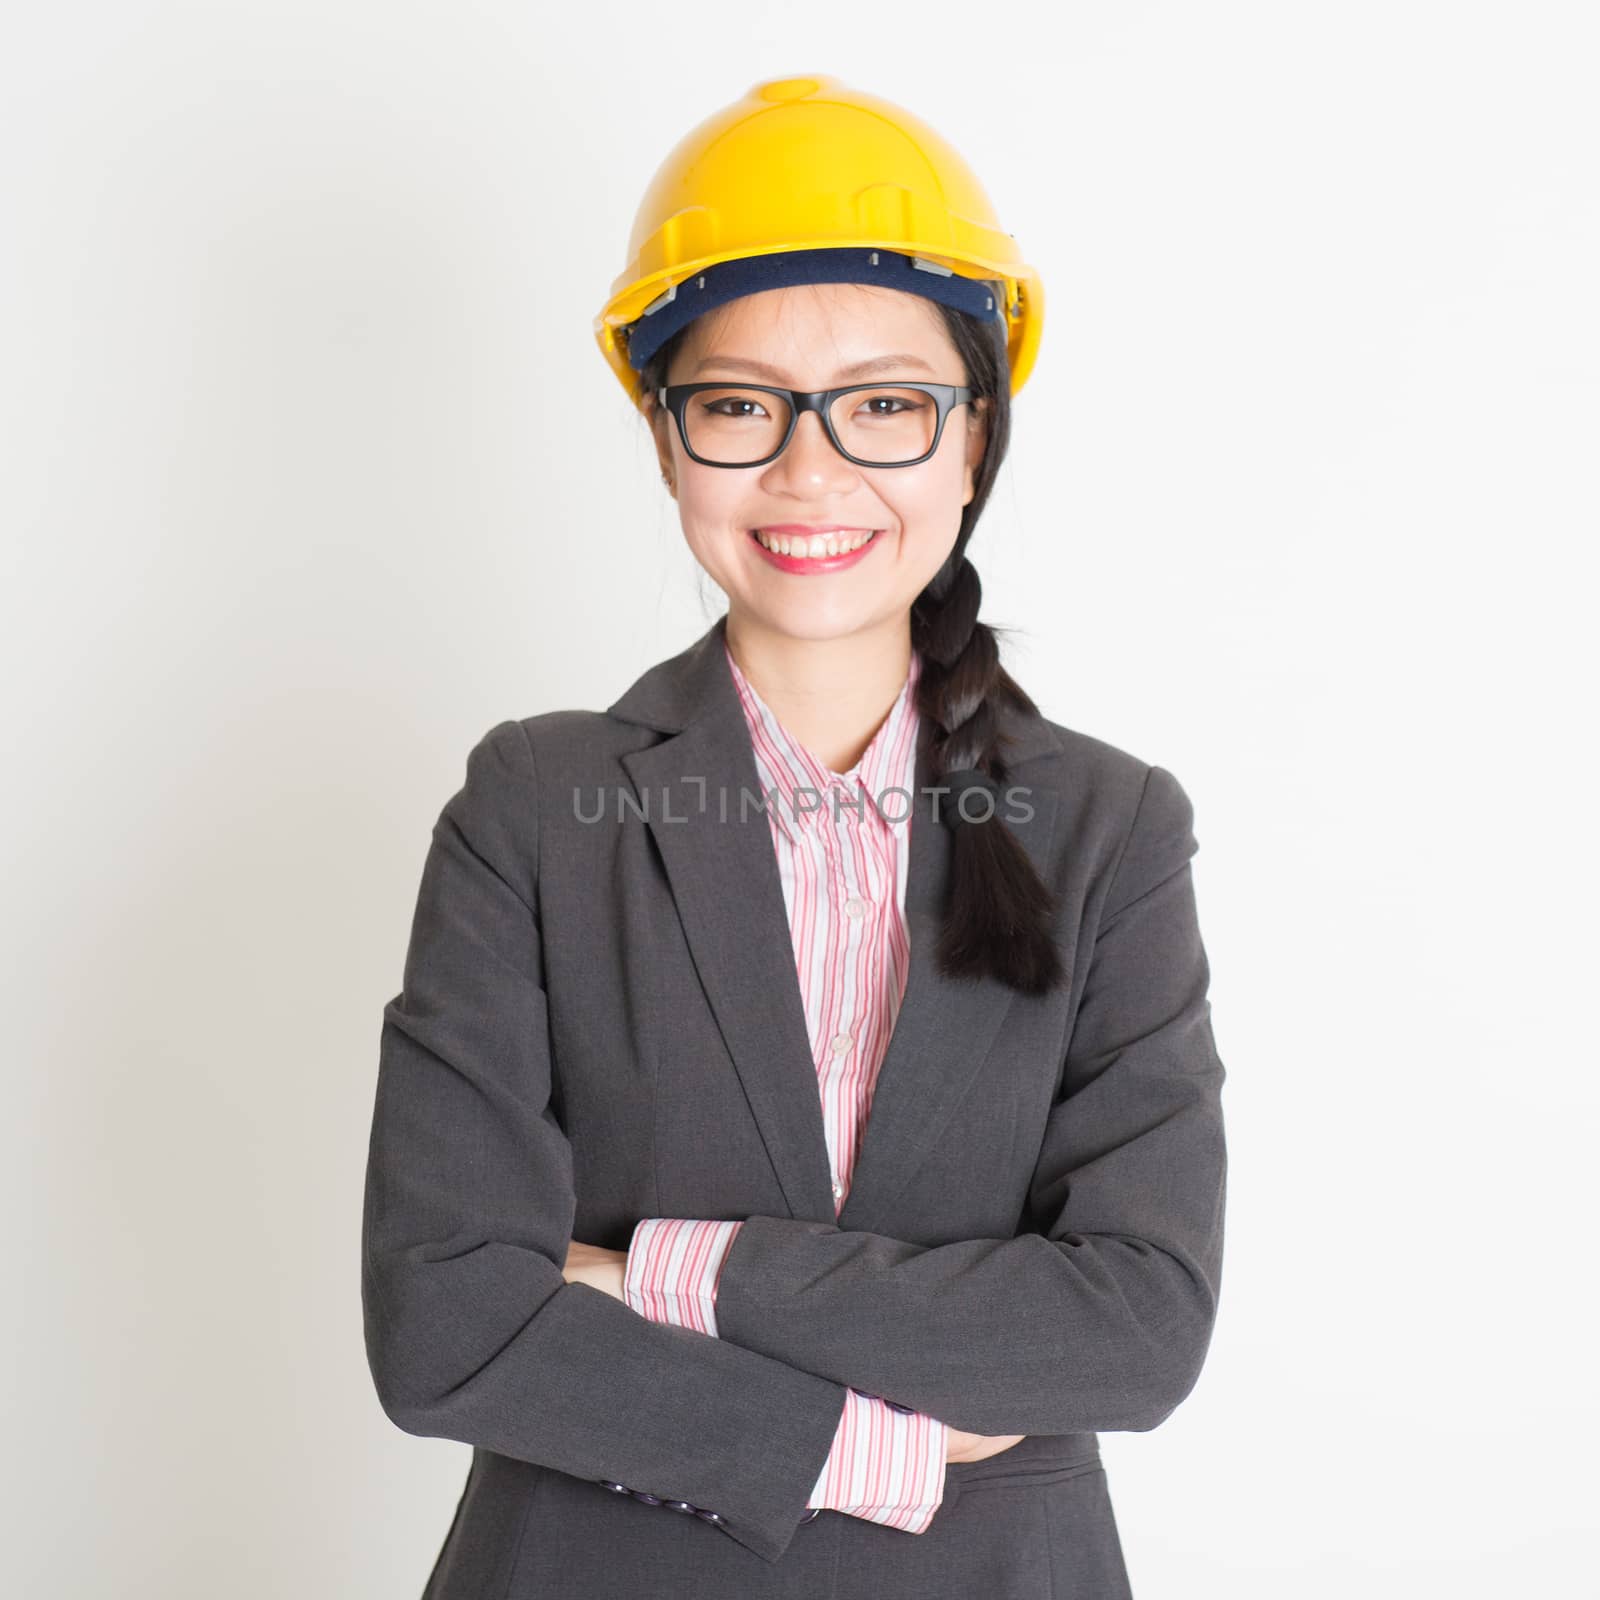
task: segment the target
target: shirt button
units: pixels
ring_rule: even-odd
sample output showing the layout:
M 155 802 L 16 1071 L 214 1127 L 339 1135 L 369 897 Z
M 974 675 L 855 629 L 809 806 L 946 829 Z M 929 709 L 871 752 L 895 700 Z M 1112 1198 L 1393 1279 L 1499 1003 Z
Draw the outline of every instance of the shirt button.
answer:
M 844 1192 L 843 1186 L 839 1181 L 835 1180 L 832 1185 L 832 1191 L 835 1199 L 841 1198 Z
M 847 1033 L 841 1033 L 834 1036 L 831 1042 L 831 1048 L 834 1054 L 843 1054 L 851 1049 L 853 1042 L 851 1035 Z
M 844 909 L 847 915 L 853 918 L 859 918 L 864 915 L 866 908 L 866 902 L 858 897 L 852 897 L 845 902 Z

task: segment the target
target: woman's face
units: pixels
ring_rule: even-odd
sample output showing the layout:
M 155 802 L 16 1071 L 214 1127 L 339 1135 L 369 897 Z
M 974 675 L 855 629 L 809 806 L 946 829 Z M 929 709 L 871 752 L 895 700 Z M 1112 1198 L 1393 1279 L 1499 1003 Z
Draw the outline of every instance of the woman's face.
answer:
M 802 413 L 786 451 L 763 467 L 729 468 L 702 465 L 685 454 L 676 424 L 666 410 L 649 407 L 661 468 L 673 481 L 684 533 L 694 554 L 746 622 L 798 638 L 831 639 L 903 620 L 917 596 L 943 565 L 958 536 L 963 509 L 972 498 L 985 440 L 982 401 L 951 409 L 936 453 L 917 466 L 857 467 L 834 449 L 817 414 Z M 847 283 L 788 286 L 741 297 L 700 316 L 686 331 L 666 380 L 670 384 L 729 379 L 812 391 L 862 382 L 928 381 L 962 385 L 969 379 L 933 302 L 901 291 Z M 795 558 L 795 540 L 813 549 L 814 540 L 791 532 L 789 560 L 774 560 L 752 533 L 787 523 L 875 532 L 867 548 L 846 564 Z M 857 376 L 858 365 L 888 357 L 894 362 Z M 839 533 L 842 543 L 861 534 Z

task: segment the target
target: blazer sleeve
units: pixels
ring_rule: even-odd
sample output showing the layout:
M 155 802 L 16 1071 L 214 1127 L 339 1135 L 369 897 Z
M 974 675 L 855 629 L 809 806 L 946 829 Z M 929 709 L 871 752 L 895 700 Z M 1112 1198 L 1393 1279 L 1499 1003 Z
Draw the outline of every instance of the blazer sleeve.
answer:
M 1083 991 L 1029 1190 L 1034 1230 L 1009 1239 L 970 1239 L 930 1247 L 808 1220 L 756 1215 L 742 1221 L 717 1280 L 717 1318 L 721 1338 L 799 1368 L 906 1403 L 963 1430 L 992 1435 L 1152 1429 L 1192 1391 L 1208 1349 L 1220 1292 L 1226 1176 L 1222 1089 L 1225 1073 L 1214 1043 L 1208 995 L 1209 970 L 1197 920 L 1190 860 L 1196 849 L 1191 802 L 1170 771 L 1152 767 L 1101 906 Z
M 453 1439 L 595 1482 L 613 1483 L 713 1513 L 721 1530 L 770 1563 L 779 1560 L 797 1530 L 833 1441 L 847 1387 L 732 1343 L 647 1319 L 603 1291 L 562 1277 L 576 1209 L 571 1148 L 551 1105 L 552 1077 L 538 915 L 536 778 L 532 742 L 520 721 L 492 727 L 469 754 L 465 782 L 438 816 L 423 869 L 400 992 L 384 1008 L 363 1205 L 361 1282 L 365 1347 L 384 1412 L 407 1433 Z M 640 1501 L 638 1516 L 685 1514 Z
M 832 1449 L 808 1501 L 810 1507 L 834 1510 L 916 1534 L 927 1531 L 943 1501 L 949 1429 L 939 1420 L 851 1388 L 838 1424 Z M 720 1267 L 742 1223 L 736 1220 L 645 1218 L 636 1223 L 627 1254 L 624 1282 L 624 1301 L 643 1316 L 717 1336 L 716 1297 Z

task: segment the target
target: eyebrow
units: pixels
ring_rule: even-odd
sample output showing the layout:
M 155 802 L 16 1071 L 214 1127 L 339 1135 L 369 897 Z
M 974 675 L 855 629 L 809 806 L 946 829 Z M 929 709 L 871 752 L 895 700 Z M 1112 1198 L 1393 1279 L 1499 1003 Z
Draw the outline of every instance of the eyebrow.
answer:
M 872 358 L 843 369 L 837 374 L 836 382 L 857 378 L 873 376 L 898 369 L 915 368 L 930 374 L 934 369 L 919 357 L 911 354 L 891 354 Z M 714 354 L 701 360 L 694 369 L 695 377 L 709 367 L 732 368 L 768 378 L 775 383 L 785 386 L 783 374 L 772 366 L 747 358 Z

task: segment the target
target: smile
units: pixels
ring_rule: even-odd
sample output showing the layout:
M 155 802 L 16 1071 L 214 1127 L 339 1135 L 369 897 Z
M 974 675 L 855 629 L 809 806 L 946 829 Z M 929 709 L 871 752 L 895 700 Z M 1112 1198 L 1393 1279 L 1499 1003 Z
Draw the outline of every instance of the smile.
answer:
M 855 563 L 874 545 L 881 530 L 806 535 L 770 534 L 751 528 L 750 537 L 767 561 L 785 571 L 798 572 L 833 572 Z

